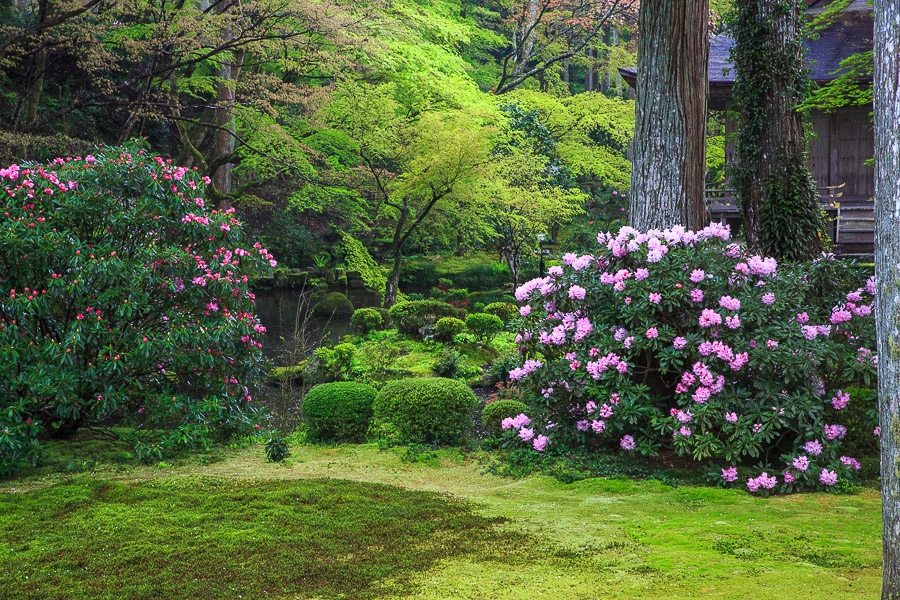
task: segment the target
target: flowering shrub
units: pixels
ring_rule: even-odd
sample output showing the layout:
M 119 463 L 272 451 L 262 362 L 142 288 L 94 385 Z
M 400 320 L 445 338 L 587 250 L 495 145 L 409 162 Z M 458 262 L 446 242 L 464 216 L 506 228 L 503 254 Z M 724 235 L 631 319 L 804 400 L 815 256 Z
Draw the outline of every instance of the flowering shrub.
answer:
M 509 376 L 534 397 L 529 440 L 543 430 L 550 439 L 540 444 L 577 443 L 653 453 L 664 447 L 700 460 L 713 459 L 727 464 L 716 476 L 723 483 L 738 482 L 737 463 L 761 462 L 756 477 L 745 483 L 750 491 L 834 486 L 839 476 L 851 476 L 860 464 L 839 451 L 846 429 L 839 421 L 849 399 L 841 388 L 871 385 L 875 375 L 873 296 L 875 282 L 827 255 L 809 264 L 779 266 L 774 259 L 749 255 L 743 247 L 729 243 L 729 229 L 714 224 L 696 233 L 679 228 L 641 233 L 626 227 L 617 234 L 600 233 L 597 255 L 565 255 L 562 266 L 552 266 L 547 277 L 530 281 L 515 291 L 521 304 L 517 326 L 523 361 Z M 793 461 L 802 457 L 810 463 L 802 470 Z
M 255 316 L 247 276 L 272 269 L 274 259 L 260 244 L 247 246 L 233 211 L 212 211 L 204 202 L 203 191 L 208 180 L 137 147 L 103 149 L 94 157 L 57 159 L 47 166 L 25 165 L 0 169 L 0 406 L 0 475 L 39 457 L 39 438 L 65 437 L 81 426 L 134 428 L 124 436 L 133 442 L 139 456 L 160 455 L 167 450 L 205 445 L 215 434 L 256 425 L 250 390 L 262 370 L 260 335 L 265 331 Z

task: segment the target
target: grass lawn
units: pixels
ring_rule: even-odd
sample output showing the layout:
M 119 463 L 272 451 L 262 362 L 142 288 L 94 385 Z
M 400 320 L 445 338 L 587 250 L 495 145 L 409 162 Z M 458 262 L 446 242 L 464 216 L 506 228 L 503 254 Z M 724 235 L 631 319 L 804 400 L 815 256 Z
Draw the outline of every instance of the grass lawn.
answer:
M 759 500 L 743 492 L 619 479 L 591 479 L 567 485 L 541 475 L 515 481 L 484 473 L 487 455 L 465 456 L 455 449 L 437 451 L 423 462 L 403 462 L 405 450 L 380 451 L 372 445 L 329 447 L 297 446 L 284 466 L 266 463 L 259 446 L 189 457 L 174 465 L 143 467 L 99 461 L 90 473 L 44 473 L 0 483 L 0 598 L 25 598 L 460 598 L 501 599 L 692 598 L 873 598 L 880 593 L 881 534 L 880 497 L 872 489 L 851 495 L 807 494 Z

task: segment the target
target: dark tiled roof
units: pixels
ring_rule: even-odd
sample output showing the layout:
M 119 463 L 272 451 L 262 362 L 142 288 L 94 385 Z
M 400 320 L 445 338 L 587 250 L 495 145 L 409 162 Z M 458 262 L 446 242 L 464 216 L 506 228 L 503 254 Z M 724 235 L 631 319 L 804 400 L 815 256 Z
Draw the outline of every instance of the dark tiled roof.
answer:
M 824 82 L 835 79 L 840 71 L 840 62 L 854 54 L 872 50 L 874 25 L 872 13 L 867 11 L 853 11 L 842 15 L 835 23 L 813 40 L 806 40 L 804 44 L 808 50 L 807 61 L 812 71 L 812 80 Z M 729 60 L 729 51 L 735 41 L 725 33 L 711 38 L 708 72 L 710 88 L 729 88 L 733 82 L 735 73 Z M 633 85 L 637 72 L 634 68 L 623 69 L 619 71 L 629 84 Z

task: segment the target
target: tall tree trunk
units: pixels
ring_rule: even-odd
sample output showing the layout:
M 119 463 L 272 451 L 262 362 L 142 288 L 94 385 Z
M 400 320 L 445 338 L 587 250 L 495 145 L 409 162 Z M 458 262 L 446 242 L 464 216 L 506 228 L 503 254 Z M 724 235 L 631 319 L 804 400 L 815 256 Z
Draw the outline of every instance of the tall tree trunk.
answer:
M 234 125 L 233 118 L 235 99 L 235 90 L 243 60 L 243 53 L 236 53 L 233 57 L 225 57 L 221 64 L 217 95 L 216 123 L 219 128 L 215 133 L 214 142 L 213 159 L 230 155 L 235 151 Z M 219 195 L 218 209 L 227 209 L 230 203 L 227 195 L 231 192 L 233 185 L 232 171 L 233 165 L 230 161 L 217 168 L 212 178 L 214 187 Z M 223 0 L 217 9 L 218 13 L 222 14 L 230 12 L 232 5 L 231 0 Z M 233 34 L 233 29 L 230 24 L 224 29 L 223 36 L 225 41 L 230 40 Z
M 806 165 L 808 146 L 804 131 L 804 115 L 797 109 L 804 102 L 808 81 L 801 36 L 807 2 L 802 0 L 739 0 L 732 59 L 736 70 L 734 93 L 740 109 L 740 132 L 736 146 L 737 166 L 732 178 L 742 208 L 747 245 L 753 250 L 783 259 L 802 260 L 818 254 L 822 251 L 820 200 L 815 182 Z
M 47 50 L 40 50 L 35 54 L 33 65 L 33 81 L 29 89 L 26 97 L 25 120 L 25 126 L 27 127 L 33 124 L 37 117 L 44 86 L 44 73 L 46 68 Z
M 900 600 L 900 349 L 900 284 L 897 277 L 897 270 L 900 263 L 900 118 L 900 5 L 894 0 L 875 0 L 875 62 L 874 81 L 876 242 L 875 246 L 876 308 L 879 413 L 881 430 L 881 473 L 883 524 L 883 600 Z
M 708 52 L 708 0 L 645 0 L 640 4 L 636 100 L 636 119 L 631 194 L 631 225 L 640 230 L 669 228 L 678 224 L 694 230 L 701 228 L 708 222 L 704 188 Z
M 526 14 L 524 16 L 521 29 L 521 51 L 516 55 L 515 72 L 517 74 L 523 72 L 527 63 L 531 58 L 531 54 L 533 50 L 535 37 L 534 28 L 537 18 L 539 0 L 527 0 Z
M 393 256 L 393 264 L 391 274 L 387 281 L 383 305 L 386 309 L 392 307 L 396 302 L 399 290 L 399 282 L 402 264 L 402 251 L 398 249 Z
M 604 94 L 608 93 L 610 85 L 610 47 L 612 44 L 612 35 L 611 28 L 604 28 L 602 57 L 603 65 L 603 75 L 600 84 L 600 91 Z

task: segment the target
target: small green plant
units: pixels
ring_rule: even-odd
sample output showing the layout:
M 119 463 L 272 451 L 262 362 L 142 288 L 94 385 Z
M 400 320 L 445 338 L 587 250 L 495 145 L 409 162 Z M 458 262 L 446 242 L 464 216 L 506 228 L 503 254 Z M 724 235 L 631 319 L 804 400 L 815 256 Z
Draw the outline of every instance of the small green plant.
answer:
M 365 335 L 380 328 L 384 322 L 382 315 L 376 310 L 372 308 L 362 308 L 355 311 L 351 318 L 351 324 L 360 334 Z
M 463 359 L 459 352 L 450 348 L 445 348 L 439 354 L 433 368 L 434 372 L 439 376 L 453 379 L 457 378 Z
M 384 342 L 379 342 L 373 344 L 367 345 L 361 355 L 366 364 L 373 373 L 387 373 L 393 365 L 396 359 L 400 354 L 400 349 L 390 343 Z
M 285 437 L 274 432 L 265 443 L 264 451 L 267 459 L 273 462 L 283 462 L 290 454 L 288 442 Z
M 396 429 L 400 440 L 407 443 L 451 443 L 457 441 L 469 422 L 469 417 L 477 402 L 475 394 L 462 382 L 444 378 L 413 378 L 390 382 L 377 395 L 373 407 L 375 419 L 392 423 Z
M 314 354 L 317 364 L 317 373 L 320 380 L 331 381 L 341 381 L 347 379 L 352 373 L 354 368 L 353 364 L 357 349 L 355 345 L 347 343 L 337 345 L 333 348 L 319 348 L 315 350 Z
M 462 320 L 452 317 L 444 317 L 437 321 L 435 325 L 435 337 L 440 341 L 452 342 L 456 335 L 464 332 L 466 328 L 465 324 Z
M 497 316 L 485 313 L 476 313 L 469 316 L 466 320 L 466 325 L 470 332 L 473 333 L 478 341 L 484 343 L 489 343 L 498 333 L 502 332 L 504 328 L 502 320 Z
M 309 434 L 313 438 L 343 441 L 358 441 L 363 440 L 373 414 L 373 404 L 377 391 L 372 387 L 364 384 L 352 382 L 339 382 L 318 385 L 309 391 L 303 401 L 303 414 L 309 429 Z
M 324 277 L 326 271 L 328 267 L 331 260 L 331 256 L 326 253 L 321 253 L 313 256 L 313 262 L 316 272 L 320 277 Z

